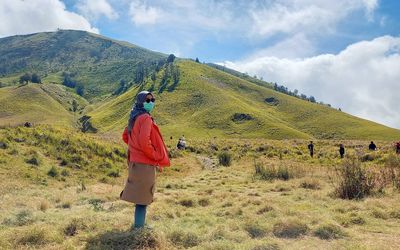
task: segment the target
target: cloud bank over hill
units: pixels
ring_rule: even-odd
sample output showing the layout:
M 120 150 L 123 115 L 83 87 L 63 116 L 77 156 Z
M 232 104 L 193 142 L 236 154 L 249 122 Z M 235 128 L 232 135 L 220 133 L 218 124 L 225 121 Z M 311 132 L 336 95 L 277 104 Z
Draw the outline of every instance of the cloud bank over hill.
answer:
M 256 54 L 246 59 L 233 62 L 228 61 L 223 63 L 228 67 L 260 76 L 270 81 L 284 84 L 291 89 L 298 89 L 334 106 L 352 114 L 388 125 L 393 127 L 400 128 L 400 114 L 398 110 L 400 97 L 400 37 L 384 36 L 368 41 L 362 41 L 349 46 L 338 54 L 323 54 L 311 57 L 297 58 L 281 58 L 273 56 L 268 56 L 264 53 L 260 55 Z

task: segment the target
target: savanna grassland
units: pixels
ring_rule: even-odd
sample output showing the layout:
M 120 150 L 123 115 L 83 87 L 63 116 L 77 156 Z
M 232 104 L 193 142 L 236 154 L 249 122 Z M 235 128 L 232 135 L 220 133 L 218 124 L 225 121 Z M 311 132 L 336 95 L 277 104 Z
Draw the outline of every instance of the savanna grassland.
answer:
M 0 249 L 143 249 L 147 248 L 168 249 L 356 249 L 397 249 L 400 244 L 400 159 L 394 155 L 392 146 L 389 142 L 377 141 L 379 151 L 370 153 L 366 149 L 368 142 L 356 141 L 315 140 L 316 153 L 313 159 L 308 156 L 306 140 L 226 139 L 187 140 L 189 147 L 184 151 L 174 150 L 176 139 L 166 138 L 172 160 L 172 166 L 158 174 L 156 198 L 147 213 L 147 223 L 153 228 L 140 231 L 130 231 L 133 214 L 133 205 L 119 200 L 126 175 L 125 147 L 118 137 L 102 135 L 85 134 L 71 129 L 40 125 L 33 128 L 14 127 L 0 129 Z M 343 143 L 347 150 L 346 159 L 339 159 L 338 144 Z M 359 184 L 359 189 L 354 190 L 346 184 L 346 179 Z M 345 199 L 343 188 L 355 195 L 354 199 Z

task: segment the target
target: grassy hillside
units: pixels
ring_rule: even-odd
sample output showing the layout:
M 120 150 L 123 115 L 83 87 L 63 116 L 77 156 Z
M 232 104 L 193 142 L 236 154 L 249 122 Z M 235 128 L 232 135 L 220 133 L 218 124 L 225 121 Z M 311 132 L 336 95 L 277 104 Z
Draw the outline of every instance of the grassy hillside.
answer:
M 344 138 L 369 140 L 370 139 L 379 139 L 392 140 L 400 137 L 400 131 L 358 118 L 325 106 L 305 101 L 279 93 L 273 90 L 244 80 L 204 65 L 189 61 L 183 60 L 177 62 L 180 72 L 180 79 L 178 85 L 171 89 L 172 83 L 168 82 L 166 86 L 161 86 L 162 71 L 159 72 L 155 81 L 148 79 L 144 85 L 132 89 L 120 96 L 102 105 L 90 113 L 94 126 L 102 131 L 121 131 L 126 124 L 130 110 L 137 92 L 144 89 L 154 89 L 157 101 L 154 116 L 167 136 L 184 134 L 195 138 L 216 136 L 229 137 L 257 137 L 277 139 L 294 138 L 320 138 L 331 139 Z
M 264 140 L 218 139 L 212 142 L 208 140 L 189 140 L 190 148 L 185 151 L 171 151 L 173 165 L 157 175 L 157 188 L 154 202 L 148 209 L 146 222 L 154 229 L 140 232 L 130 230 L 133 214 L 133 204 L 118 200 L 127 175 L 125 154 L 126 146 L 122 146 L 120 139 L 98 137 L 66 129 L 56 129 L 49 126 L 39 126 L 34 128 L 0 128 L 0 249 L 147 249 L 250 249 L 397 249 L 400 243 L 400 195 L 394 183 L 400 184 L 400 158 L 393 155 L 393 149 L 390 143 L 378 141 L 380 151 L 369 153 L 365 142 L 353 141 L 316 141 L 316 154 L 313 160 L 307 155 L 306 140 Z M 340 180 L 335 170 L 352 168 L 351 159 L 360 159 L 364 171 L 368 171 L 368 178 L 363 180 L 374 187 L 369 195 L 359 200 L 340 199 L 335 192 Z M 338 143 L 343 143 L 347 150 L 346 160 L 338 159 Z M 223 154 L 229 155 L 229 166 L 220 166 L 218 158 Z M 169 148 L 176 142 L 167 140 Z
M 154 68 L 159 60 L 166 59 L 165 55 L 142 48 L 131 44 L 113 40 L 105 37 L 83 31 L 61 30 L 62 31 L 40 33 L 8 37 L 0 39 L 0 81 L 8 85 L 17 83 L 18 76 L 26 72 L 36 72 L 43 78 L 59 83 L 63 80 L 59 77 L 63 71 L 73 75 L 74 80 L 85 86 L 85 96 L 91 98 L 113 92 L 117 88 L 120 81 L 123 80 L 130 82 L 134 81 L 138 68 Z
M 66 110 L 67 103 L 62 103 L 61 97 L 59 102 L 50 95 L 56 94 L 56 91 L 51 92 L 41 85 L 33 84 L 29 84 L 29 85 L 17 87 L 8 87 L 0 89 L 0 126 L 4 126 L 20 124 L 25 122 L 54 124 L 54 125 L 71 127 L 73 123 L 73 115 Z M 58 87 L 52 87 L 53 90 Z M 85 103 L 85 100 L 80 102 Z

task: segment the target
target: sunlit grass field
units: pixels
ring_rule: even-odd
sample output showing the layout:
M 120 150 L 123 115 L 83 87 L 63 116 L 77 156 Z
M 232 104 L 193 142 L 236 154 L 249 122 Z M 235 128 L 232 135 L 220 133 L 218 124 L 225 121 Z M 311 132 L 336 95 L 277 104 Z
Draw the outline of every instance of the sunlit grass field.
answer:
M 391 181 L 383 181 L 380 173 L 386 169 L 400 171 L 400 159 L 394 155 L 393 145 L 389 142 L 377 141 L 378 152 L 367 152 L 368 141 L 314 141 L 316 151 L 313 159 L 308 156 L 306 140 L 228 139 L 202 140 L 187 138 L 188 147 L 184 152 L 173 149 L 177 139 L 166 138 L 173 165 L 157 175 L 157 190 L 154 203 L 148 208 L 147 223 L 153 228 L 138 232 L 129 230 L 133 219 L 133 205 L 119 200 L 127 173 L 124 146 L 119 137 L 100 135 L 88 135 L 68 129 L 45 126 L 40 126 L 33 128 L 6 128 L 0 130 L 0 249 L 239 249 L 397 249 L 400 244 L 400 192 Z M 358 160 L 364 169 L 373 170 L 377 177 L 377 187 L 363 199 L 340 199 L 335 192 L 338 184 L 338 169 L 346 167 L 351 159 Z M 339 159 L 338 146 L 342 142 L 347 148 L 346 159 Z M 256 174 L 256 167 L 262 170 Z

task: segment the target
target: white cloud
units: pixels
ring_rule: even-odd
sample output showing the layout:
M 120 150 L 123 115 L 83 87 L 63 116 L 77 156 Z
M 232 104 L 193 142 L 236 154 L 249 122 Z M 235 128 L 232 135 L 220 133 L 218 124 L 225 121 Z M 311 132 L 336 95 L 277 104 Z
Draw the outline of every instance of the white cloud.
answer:
M 67 11 L 64 4 L 58 0 L 32 0 L 28 1 L 18 0 L 11 1 L 7 0 L 0 0 L 0 14 L 1 18 L 0 27 L 0 37 L 1 37 L 19 34 L 23 34 L 47 31 L 54 31 L 58 29 L 69 29 L 84 30 L 96 33 L 99 33 L 98 29 L 92 27 L 88 20 L 81 16 L 73 12 Z
M 113 20 L 118 18 L 119 16 L 118 14 L 109 3 L 107 0 L 80 0 L 76 5 L 79 12 L 84 16 L 92 20 L 96 20 L 97 19 L 101 16 L 103 15 L 109 19 Z
M 129 13 L 133 22 L 137 25 L 144 25 L 153 24 L 157 23 L 161 19 L 164 14 L 162 10 L 156 7 L 148 6 L 146 2 L 140 0 L 136 0 L 131 2 L 129 10 Z
M 226 66 L 238 70 L 261 76 L 266 80 L 283 84 L 292 89 L 297 89 L 320 100 L 341 108 L 345 111 L 358 116 L 395 127 L 400 128 L 399 96 L 400 90 L 400 37 L 385 36 L 369 41 L 363 41 L 351 45 L 336 55 L 326 54 L 305 58 L 291 59 L 266 56 L 253 57 L 246 60 L 234 62 L 225 62 Z
M 302 33 L 307 34 L 324 32 L 322 33 L 334 32 L 336 24 L 353 12 L 359 10 L 364 10 L 368 18 L 371 19 L 374 11 L 378 6 L 378 0 L 337 0 L 333 1 L 319 0 L 299 0 L 295 1 L 283 0 L 279 0 L 272 3 L 264 4 L 258 4 L 249 9 L 249 12 L 253 23 L 251 31 L 251 35 L 255 36 L 268 37 L 281 33 L 288 34 Z

